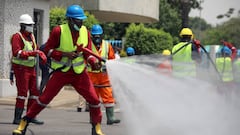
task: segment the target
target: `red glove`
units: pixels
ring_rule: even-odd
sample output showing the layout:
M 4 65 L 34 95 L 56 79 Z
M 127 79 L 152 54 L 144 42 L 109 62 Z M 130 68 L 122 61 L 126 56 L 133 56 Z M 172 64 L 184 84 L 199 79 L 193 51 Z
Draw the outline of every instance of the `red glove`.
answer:
M 20 57 L 26 58 L 30 56 L 34 56 L 34 57 L 39 53 L 36 51 L 22 51 L 20 55 Z
M 199 40 L 194 39 L 193 42 L 196 46 L 198 48 L 202 47 L 201 46 L 201 44 Z
M 94 70 L 100 70 L 102 66 L 98 59 L 97 58 L 93 56 L 89 56 L 87 62 L 88 60 L 88 62 L 90 65 L 93 71 Z
M 81 45 L 76 45 L 77 47 L 77 52 L 82 52 L 83 50 L 83 44 L 79 44 Z
M 40 57 L 42 61 L 41 64 L 46 64 L 47 62 L 47 58 L 45 54 L 41 51 L 40 50 L 36 50 L 36 51 L 39 55 L 39 57 Z

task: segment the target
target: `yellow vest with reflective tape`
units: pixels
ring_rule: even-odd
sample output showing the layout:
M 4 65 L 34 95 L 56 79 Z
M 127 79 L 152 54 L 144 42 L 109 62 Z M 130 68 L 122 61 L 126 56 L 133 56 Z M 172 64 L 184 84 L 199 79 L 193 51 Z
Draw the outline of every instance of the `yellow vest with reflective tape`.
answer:
M 222 80 L 225 82 L 233 81 L 233 75 L 232 71 L 233 73 L 232 66 L 232 62 L 230 57 L 224 57 L 226 58 L 222 57 L 219 57 L 221 58 L 216 58 L 216 66 L 218 70 L 218 71 L 221 75 L 222 76 Z
M 194 61 L 192 59 L 192 45 L 193 44 L 189 43 L 190 44 L 184 47 L 172 56 L 172 71 L 174 76 L 179 77 L 196 77 L 196 65 Z M 173 47 L 172 52 L 173 53 L 187 43 L 185 42 L 181 42 L 179 43 Z
M 84 60 L 82 52 L 80 52 L 78 57 L 72 60 L 71 60 L 67 57 L 61 57 L 63 58 L 59 61 L 57 61 L 53 59 L 52 60 L 51 64 L 53 69 L 55 69 L 55 70 L 64 66 L 66 67 L 61 70 L 63 72 L 67 72 L 71 67 L 72 66 L 75 73 L 80 74 L 84 70 L 85 66 Z M 60 25 L 61 31 L 60 39 L 60 43 L 59 47 L 56 50 L 64 52 L 73 52 L 77 50 L 77 46 L 73 44 L 72 37 L 72 35 L 69 27 L 68 24 L 62 24 L 64 25 Z M 88 32 L 86 27 L 84 26 L 82 26 L 79 31 L 79 36 L 77 40 L 77 44 L 83 44 L 83 47 L 86 47 L 88 43 Z
M 234 75 L 234 81 L 239 83 L 240 81 L 240 58 L 239 58 L 234 62 L 233 67 L 234 65 L 234 72 L 233 77 Z
M 12 58 L 12 62 L 15 64 L 23 65 L 29 67 L 34 67 L 36 63 L 35 57 L 31 56 L 29 56 L 28 59 L 23 59 L 15 57 Z M 36 45 L 35 39 L 34 41 L 34 37 L 32 34 L 33 38 L 33 41 L 31 42 L 32 41 L 29 41 L 25 40 L 21 33 L 19 31 L 18 33 L 20 36 L 24 44 L 24 48 L 21 50 L 26 51 L 33 51 L 33 48 L 32 43 L 33 42 L 34 45 L 34 48 L 38 47 Z
M 108 58 L 109 44 L 107 41 L 103 40 L 102 39 L 101 50 L 102 48 L 101 52 L 100 57 L 107 60 Z M 106 64 L 103 62 L 102 61 L 102 66 L 100 70 L 95 70 L 93 71 L 89 65 L 88 68 L 88 72 L 96 72 L 94 73 L 102 72 L 104 67 L 105 68 L 106 68 Z M 94 44 L 92 43 L 93 52 L 98 55 L 98 52 Z

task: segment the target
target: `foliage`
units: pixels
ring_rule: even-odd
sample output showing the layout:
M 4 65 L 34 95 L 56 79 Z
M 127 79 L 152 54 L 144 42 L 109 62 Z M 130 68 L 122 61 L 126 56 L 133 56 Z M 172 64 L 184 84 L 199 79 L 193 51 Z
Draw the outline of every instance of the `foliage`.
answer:
M 201 40 L 202 40 L 203 34 L 202 36 L 203 32 L 201 32 L 211 28 L 213 27 L 209 24 L 203 19 L 199 17 L 190 17 L 189 27 L 191 28 L 194 34 L 194 38 Z
M 197 29 L 203 31 L 208 29 L 212 27 L 211 24 L 209 24 L 203 19 L 199 17 L 190 17 L 189 27 L 193 29 Z
M 181 28 L 184 27 L 189 27 L 189 13 L 191 10 L 192 9 L 201 9 L 200 4 L 201 4 L 201 0 L 200 1 L 196 0 L 167 0 L 167 1 L 171 6 L 174 9 L 179 13 L 179 16 L 182 20 L 182 24 Z
M 230 18 L 234 12 L 236 10 L 233 8 L 229 8 L 228 12 L 227 12 L 223 14 L 218 15 L 217 18 L 217 19 L 221 19 L 225 17 Z
M 101 23 L 102 26 L 104 30 L 104 38 L 107 39 L 121 40 L 123 36 L 124 36 L 126 32 L 126 28 L 128 27 L 129 23 Z
M 84 21 L 84 25 L 90 30 L 92 26 L 92 25 L 97 24 L 99 24 L 99 21 L 95 18 L 96 17 L 88 12 L 85 12 L 85 14 L 87 17 L 86 21 L 85 19 Z
M 145 24 L 146 27 L 155 28 L 160 29 L 161 28 L 165 31 L 169 32 L 175 39 L 178 37 L 180 29 L 181 29 L 181 18 L 179 18 L 179 14 L 175 8 L 171 8 L 172 6 L 166 1 L 168 0 L 160 0 L 159 11 L 159 22 L 151 24 Z
M 66 9 L 62 7 L 53 7 L 55 8 L 51 8 L 50 11 L 50 30 L 51 32 L 52 28 L 58 25 L 59 25 L 63 24 L 67 22 L 65 14 L 66 13 Z M 94 17 L 95 16 L 89 13 L 90 12 L 85 12 L 85 14 L 87 17 L 87 19 L 83 22 L 85 26 L 89 29 L 91 28 L 93 24 L 97 24 L 100 22 Z
M 240 17 L 236 18 L 232 18 L 228 21 L 224 23 L 223 24 L 211 29 L 205 31 L 204 34 L 205 35 L 202 41 L 205 44 L 220 44 L 220 40 L 224 40 L 232 43 L 238 48 L 240 48 L 240 24 Z
M 66 23 L 66 16 L 65 18 L 66 9 L 62 7 L 53 7 L 55 8 L 51 8 L 50 11 L 50 32 L 53 28 L 54 27 L 58 25 L 62 25 L 60 24 Z
M 126 57 L 127 55 L 126 51 L 122 49 L 120 52 L 120 57 Z
M 126 35 L 126 40 L 125 47 L 133 47 L 135 50 L 136 54 L 148 54 L 161 53 L 163 49 L 168 49 L 172 48 L 173 42 L 173 40 L 170 34 L 165 32 L 162 30 L 155 29 L 149 28 L 145 28 L 143 24 L 135 25 L 137 24 L 132 24 L 127 28 Z

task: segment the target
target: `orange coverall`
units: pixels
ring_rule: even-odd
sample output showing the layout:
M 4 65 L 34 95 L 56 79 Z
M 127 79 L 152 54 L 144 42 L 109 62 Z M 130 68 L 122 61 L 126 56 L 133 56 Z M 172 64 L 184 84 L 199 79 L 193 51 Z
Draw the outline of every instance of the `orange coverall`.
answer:
M 93 83 L 97 94 L 100 98 L 101 97 L 103 103 L 105 107 L 113 107 L 115 103 L 115 101 L 113 97 L 112 89 L 109 78 L 107 72 L 103 70 L 99 71 L 94 71 L 88 70 L 88 72 L 89 76 Z M 114 59 L 115 59 L 115 54 L 114 50 L 111 45 L 110 43 L 107 43 L 103 40 L 103 42 L 101 44 L 99 49 L 97 49 L 98 55 L 104 58 L 109 60 Z M 107 44 L 108 48 L 106 51 L 108 52 L 104 55 L 108 55 L 106 56 L 102 56 L 105 54 L 101 54 L 103 49 L 106 49 L 102 47 L 106 47 L 106 43 Z M 103 63 L 102 70 L 105 66 Z

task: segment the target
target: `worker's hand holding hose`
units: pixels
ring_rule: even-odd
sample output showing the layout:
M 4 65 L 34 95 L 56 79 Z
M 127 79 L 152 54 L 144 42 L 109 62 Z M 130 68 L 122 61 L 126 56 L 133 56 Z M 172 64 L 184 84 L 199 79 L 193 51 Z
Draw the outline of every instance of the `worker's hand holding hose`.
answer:
M 38 54 L 39 56 L 42 60 L 42 64 L 46 64 L 47 62 L 47 57 L 46 56 L 42 51 L 38 50 L 33 50 L 35 51 L 22 51 L 20 55 L 20 57 L 28 59 L 27 58 L 30 56 L 36 57 Z
M 90 55 L 87 60 L 87 61 L 90 65 L 93 71 L 94 70 L 100 70 L 102 66 L 101 61 L 100 61 L 94 56 Z
M 47 62 L 47 58 L 45 54 L 41 51 L 40 50 L 36 50 L 38 54 L 41 59 L 41 64 L 45 65 Z
M 67 57 L 72 60 L 76 58 L 77 56 L 78 58 L 78 53 L 76 52 L 62 52 L 62 55 L 66 57 Z
M 193 42 L 197 48 L 201 48 L 201 45 L 200 40 L 194 39 Z
M 99 61 L 106 62 L 106 60 L 102 58 L 98 55 L 93 52 L 87 48 L 83 47 L 83 45 L 81 44 L 79 45 L 77 45 L 77 52 L 81 52 L 81 51 L 85 53 L 89 54 L 97 58 Z

